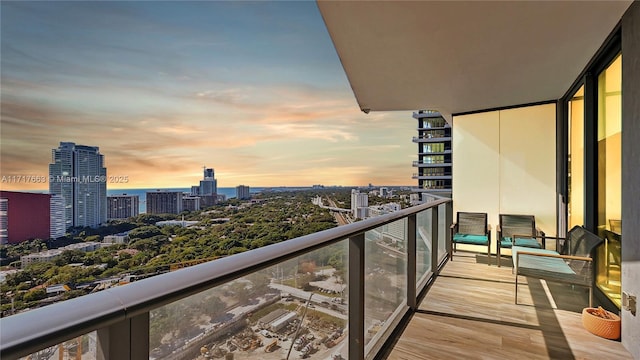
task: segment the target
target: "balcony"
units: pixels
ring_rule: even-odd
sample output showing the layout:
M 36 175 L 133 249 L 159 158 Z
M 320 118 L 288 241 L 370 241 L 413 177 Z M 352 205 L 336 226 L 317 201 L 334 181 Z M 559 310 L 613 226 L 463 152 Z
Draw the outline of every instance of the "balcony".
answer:
M 433 284 L 395 345 L 386 355 L 388 359 L 461 359 L 465 358 L 504 359 L 574 359 L 632 359 L 630 355 L 620 343 L 600 338 L 587 332 L 582 325 L 580 311 L 588 305 L 588 293 L 580 289 L 571 290 L 571 286 L 548 283 L 544 284 L 534 279 L 527 279 L 527 285 L 518 290 L 518 304 L 514 304 L 514 278 L 510 267 L 487 266 L 482 255 L 465 252 L 456 252 L 453 261 L 448 262 Z
M 299 358 L 306 355 L 323 360 L 338 354 L 343 358 L 360 359 L 374 356 L 410 309 L 415 307 L 418 292 L 426 288 L 447 258 L 448 229 L 452 218 L 451 200 L 445 199 L 238 254 L 11 316 L 2 319 L 3 329 L 11 329 L 0 334 L 0 355 L 4 360 L 27 356 L 71 357 L 78 355 L 99 359 L 192 359 L 205 352 L 211 357 L 224 356 L 230 352 L 241 358 Z
M 430 136 L 421 136 L 419 137 L 415 136 L 412 138 L 412 142 L 417 143 L 439 143 L 449 141 L 451 141 L 451 136 L 443 135 L 439 136 L 437 135 L 434 135 Z
M 456 252 L 455 262 L 446 263 L 451 248 L 448 228 L 452 221 L 451 200 L 439 200 L 390 214 L 294 239 L 19 314 L 2 319 L 3 327 L 0 354 L 3 359 L 14 359 L 31 354 L 64 357 L 81 353 L 83 357 L 99 359 L 194 359 L 206 352 L 210 356 L 222 356 L 230 352 L 241 358 L 281 359 L 308 356 L 313 359 L 342 358 L 361 359 L 387 356 L 392 359 L 430 357 L 448 358 L 465 356 L 471 352 L 488 357 L 515 357 L 533 353 L 543 358 L 596 356 L 600 357 L 631 358 L 620 343 L 601 340 L 581 328 L 579 310 L 586 305 L 586 292 L 548 285 L 552 292 L 564 294 L 552 305 L 538 280 L 529 280 L 519 293 L 519 305 L 513 304 L 514 280 L 509 267 L 487 266 L 487 256 Z M 326 279 L 308 283 L 310 289 L 298 289 L 294 284 L 313 274 L 324 273 Z M 313 263 L 329 253 L 334 255 L 329 267 L 317 267 Z M 401 330 L 411 314 L 412 318 L 405 329 Z
M 448 180 L 452 178 L 452 173 L 450 172 L 445 172 L 441 174 L 422 174 L 415 173 L 412 175 L 412 179 L 433 180 Z

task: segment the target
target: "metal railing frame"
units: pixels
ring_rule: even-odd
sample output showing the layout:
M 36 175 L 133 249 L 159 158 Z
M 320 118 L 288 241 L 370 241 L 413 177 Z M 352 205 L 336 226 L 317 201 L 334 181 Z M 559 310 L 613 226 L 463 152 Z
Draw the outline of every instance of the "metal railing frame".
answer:
M 432 211 L 432 276 L 437 276 L 439 266 L 445 263 L 438 258 L 438 209 L 441 204 L 446 204 L 445 235 L 452 220 L 452 204 L 450 199 L 442 199 L 381 216 L 315 233 L 204 263 L 188 268 L 152 277 L 120 287 L 112 288 L 4 318 L 0 320 L 0 359 L 16 359 L 93 331 L 97 331 L 97 359 L 139 360 L 149 358 L 149 314 L 152 310 L 312 251 L 348 239 L 349 255 L 349 297 L 348 301 L 349 319 L 348 353 L 350 359 L 362 359 L 375 355 L 376 350 L 369 356 L 365 355 L 364 301 L 365 297 L 364 288 L 365 267 L 364 240 L 365 232 L 404 218 L 408 218 L 407 303 L 402 315 L 417 308 L 416 295 L 422 289 L 416 289 L 416 214 L 425 211 Z M 391 333 L 392 329 L 385 329 L 385 334 Z M 450 238 L 446 243 L 450 252 Z

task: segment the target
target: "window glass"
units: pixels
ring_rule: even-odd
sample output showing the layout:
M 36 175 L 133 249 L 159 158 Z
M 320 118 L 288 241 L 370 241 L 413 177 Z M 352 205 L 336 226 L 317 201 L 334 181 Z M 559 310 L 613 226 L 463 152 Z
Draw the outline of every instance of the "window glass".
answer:
M 569 118 L 569 127 L 568 168 L 569 172 L 568 177 L 568 220 L 569 228 L 578 225 L 584 225 L 584 85 L 574 95 L 568 103 Z
M 620 243 L 622 235 L 621 220 L 621 90 L 622 74 L 621 69 L 622 57 L 620 54 L 598 77 L 598 140 L 597 144 L 598 158 L 597 162 L 598 186 L 598 234 L 606 239 L 604 243 L 598 250 L 597 273 L 597 285 L 613 302 L 620 306 L 621 281 L 621 248 Z

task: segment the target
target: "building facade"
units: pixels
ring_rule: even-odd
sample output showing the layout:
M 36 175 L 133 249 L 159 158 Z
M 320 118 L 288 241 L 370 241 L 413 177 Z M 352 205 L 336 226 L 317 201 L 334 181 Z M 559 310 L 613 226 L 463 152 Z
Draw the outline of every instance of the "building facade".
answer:
M 363 219 L 368 217 L 368 194 L 364 193 L 360 193 L 357 189 L 353 189 L 351 193 L 351 204 L 352 216 L 357 219 Z
M 139 215 L 139 196 L 133 195 L 121 194 L 123 195 L 112 195 L 107 197 L 108 203 L 108 219 L 125 219 L 130 217 L 134 217 Z
M 236 187 L 236 198 L 242 200 L 246 200 L 251 198 L 250 193 L 250 186 L 240 185 Z
M 8 244 L 8 199 L 4 198 L 0 198 L 0 245 Z
M 56 249 L 46 250 L 41 252 L 25 255 L 20 257 L 21 261 L 21 268 L 25 268 L 30 265 L 36 263 L 53 261 L 65 251 L 69 251 L 74 250 L 85 252 L 89 252 L 97 250 L 102 247 L 101 243 L 95 242 L 82 242 L 80 243 L 70 244 L 70 245 Z
M 203 178 L 200 182 L 199 191 L 199 195 L 213 195 L 217 194 L 217 181 L 215 178 L 215 173 L 213 168 L 205 168 L 204 171 Z
M 182 209 L 188 211 L 196 211 L 200 210 L 200 197 L 196 196 L 191 196 L 183 195 L 182 202 Z
M 424 193 L 432 193 L 437 195 L 450 197 L 452 189 L 452 135 L 450 126 L 439 112 L 432 111 L 421 110 L 413 113 L 413 117 L 418 120 L 418 136 L 413 138 L 413 142 L 418 144 L 418 160 L 413 162 L 413 166 L 417 168 L 418 172 L 413 174 L 413 178 L 418 180 L 418 187 L 416 191 Z
M 179 191 L 159 191 L 146 192 L 147 214 L 180 214 L 183 210 L 183 193 Z
M 65 199 L 65 227 L 95 227 L 105 222 L 107 217 L 106 169 L 104 165 L 104 158 L 98 147 L 81 145 L 70 142 L 61 142 L 58 148 L 52 150 L 52 161 L 49 167 L 49 194 L 60 195 Z
M 65 215 L 65 199 L 60 195 L 51 195 L 50 202 L 50 237 L 55 239 L 64 236 L 66 232 Z
M 0 223 L 2 226 L 0 233 L 4 237 L 2 240 L 9 244 L 19 243 L 23 241 L 36 238 L 45 240 L 51 238 L 51 224 L 50 220 L 51 200 L 51 195 L 47 194 L 6 191 L 0 191 Z

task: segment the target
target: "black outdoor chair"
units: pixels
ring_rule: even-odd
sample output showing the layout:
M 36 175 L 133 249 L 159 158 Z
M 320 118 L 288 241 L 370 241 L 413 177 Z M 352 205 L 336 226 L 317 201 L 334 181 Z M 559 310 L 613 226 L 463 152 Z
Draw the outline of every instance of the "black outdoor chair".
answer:
M 497 240 L 497 260 L 498 266 L 500 266 L 501 256 L 501 248 L 511 248 L 515 246 L 543 249 L 546 247 L 545 236 L 544 232 L 537 228 L 535 224 L 535 216 L 530 215 L 499 214 L 499 224 L 497 230 L 498 237 Z
M 459 244 L 478 245 L 487 247 L 488 263 L 489 265 L 490 253 L 491 228 L 487 221 L 487 213 L 457 212 L 457 221 L 451 225 L 451 236 L 453 247 L 452 251 L 450 254 L 450 260 L 453 260 L 453 254 L 456 250 L 456 245 Z

